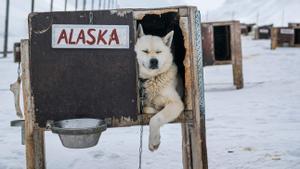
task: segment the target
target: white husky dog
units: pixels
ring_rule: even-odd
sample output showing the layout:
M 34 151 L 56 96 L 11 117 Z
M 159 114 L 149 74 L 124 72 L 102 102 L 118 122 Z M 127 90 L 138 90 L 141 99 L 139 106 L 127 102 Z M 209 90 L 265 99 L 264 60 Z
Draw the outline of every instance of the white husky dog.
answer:
M 144 34 L 143 29 L 140 24 L 138 27 L 138 38 L 135 47 L 135 51 L 137 55 L 137 59 L 139 66 L 139 77 L 145 80 L 144 84 L 145 92 L 145 98 L 144 102 L 143 113 L 155 114 L 151 119 L 149 124 L 150 128 L 149 143 L 149 150 L 153 151 L 159 148 L 160 142 L 160 127 L 176 119 L 184 109 L 183 103 L 176 89 L 177 83 L 177 67 L 173 61 L 173 56 L 171 52 L 171 46 L 174 32 L 172 31 L 170 32 L 162 38 L 157 36 L 147 35 Z

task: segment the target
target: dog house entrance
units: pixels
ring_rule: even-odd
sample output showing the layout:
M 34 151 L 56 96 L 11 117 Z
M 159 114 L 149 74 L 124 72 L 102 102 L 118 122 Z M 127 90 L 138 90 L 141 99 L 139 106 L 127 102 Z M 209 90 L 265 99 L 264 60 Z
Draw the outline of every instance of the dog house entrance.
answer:
M 230 41 L 230 26 L 214 26 L 213 31 L 214 29 L 214 46 L 215 60 L 218 61 L 222 61 L 231 60 L 231 56 Z
M 180 79 L 182 79 L 183 83 L 179 82 L 179 86 L 183 85 L 184 83 L 185 68 L 184 67 L 183 62 L 185 55 L 186 50 L 184 44 L 184 40 L 182 32 L 180 26 L 179 22 L 179 18 L 180 18 L 177 12 L 168 12 L 160 15 L 152 14 L 148 14 L 144 16 L 142 20 L 137 20 L 137 24 L 141 24 L 143 27 L 144 33 L 162 37 L 166 35 L 168 33 L 173 30 L 174 34 L 171 49 L 172 53 L 174 57 L 174 61 L 178 68 L 178 72 L 180 76 Z M 182 96 L 184 92 L 184 91 L 179 90 L 181 96 Z
M 295 29 L 295 44 L 300 45 L 300 29 Z

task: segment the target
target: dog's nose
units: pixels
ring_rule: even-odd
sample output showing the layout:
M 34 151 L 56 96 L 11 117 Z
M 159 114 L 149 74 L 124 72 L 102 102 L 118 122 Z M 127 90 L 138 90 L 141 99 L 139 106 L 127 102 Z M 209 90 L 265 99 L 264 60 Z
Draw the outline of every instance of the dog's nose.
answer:
M 150 58 L 150 69 L 158 69 L 158 60 L 156 58 L 152 58 L 151 60 Z

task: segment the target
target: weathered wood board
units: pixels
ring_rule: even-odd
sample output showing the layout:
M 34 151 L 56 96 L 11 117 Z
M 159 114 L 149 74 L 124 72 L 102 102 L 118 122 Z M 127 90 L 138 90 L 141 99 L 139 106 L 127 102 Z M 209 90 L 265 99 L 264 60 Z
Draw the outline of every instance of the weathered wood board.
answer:
M 59 120 L 84 117 L 95 118 L 101 118 L 114 117 L 118 118 L 125 117 L 136 119 L 139 112 L 138 103 L 137 71 L 134 47 L 134 37 L 133 16 L 132 12 L 127 12 L 122 15 L 118 15 L 109 11 L 84 11 L 80 12 L 63 12 L 41 13 L 32 13 L 29 18 L 30 34 L 30 68 L 32 92 L 35 108 L 35 119 L 40 127 L 45 127 L 47 120 Z M 94 27 L 96 29 L 95 25 L 126 26 L 129 28 L 128 37 L 128 48 L 86 48 L 82 47 L 83 39 L 91 42 L 92 38 L 82 35 L 77 30 L 77 36 L 75 29 L 81 29 L 77 26 Z M 67 32 L 67 37 L 62 35 L 62 42 L 81 43 L 70 48 L 59 48 L 59 45 L 53 46 L 52 41 L 54 35 L 52 31 L 54 25 L 60 24 L 69 25 L 68 29 L 74 27 L 74 32 Z M 108 46 L 109 40 L 113 35 L 108 31 L 105 40 L 100 42 L 106 41 Z M 96 36 L 96 38 L 105 38 Z M 119 37 L 120 41 L 122 37 Z

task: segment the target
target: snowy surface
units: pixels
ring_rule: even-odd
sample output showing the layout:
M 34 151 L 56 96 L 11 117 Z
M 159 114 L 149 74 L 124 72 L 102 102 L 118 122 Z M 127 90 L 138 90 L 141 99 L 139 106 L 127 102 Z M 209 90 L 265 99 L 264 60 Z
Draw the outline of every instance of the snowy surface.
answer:
M 300 48 L 279 48 L 274 51 L 270 51 L 270 41 L 254 41 L 249 38 L 243 38 L 243 55 L 245 88 L 241 90 L 235 90 L 232 84 L 232 70 L 230 65 L 205 67 L 205 84 L 208 156 L 210 169 L 300 169 L 300 163 L 300 55 Z M 119 169 L 132 169 L 137 168 L 138 162 L 139 134 L 139 127 L 109 129 L 102 134 L 99 144 L 93 148 L 81 150 L 66 149 L 62 146 L 58 136 L 46 131 L 46 150 L 47 168 L 52 169 L 80 169 L 84 168 Z M 25 157 L 24 146 L 20 145 L 20 129 L 8 126 L 11 120 L 17 119 L 14 111 L 13 96 L 8 90 L 9 86 L 16 78 L 17 65 L 13 63 L 11 54 L 7 59 L 0 59 L 0 169 L 20 169 L 25 168 Z M 145 127 L 144 140 L 143 169 L 182 169 L 181 150 L 181 129 L 179 124 L 173 124 L 162 127 L 162 142 L 158 151 L 151 154 L 147 148 L 148 127 Z

